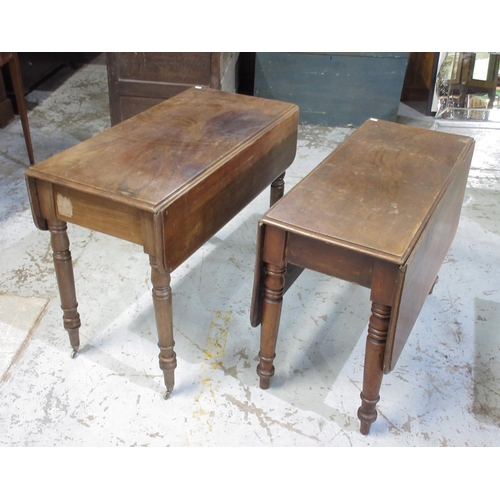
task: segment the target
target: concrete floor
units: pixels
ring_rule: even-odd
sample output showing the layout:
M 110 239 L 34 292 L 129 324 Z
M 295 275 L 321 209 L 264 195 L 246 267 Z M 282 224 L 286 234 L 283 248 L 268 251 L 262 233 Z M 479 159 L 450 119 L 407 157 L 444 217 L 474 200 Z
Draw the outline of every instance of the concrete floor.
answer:
M 438 123 L 402 104 L 400 122 L 475 137 L 476 148 L 457 236 L 442 268 L 439 285 L 428 299 L 395 370 L 384 377 L 378 418 L 368 437 L 359 434 L 357 416 L 370 303 L 369 290 L 306 270 L 285 297 L 276 362 L 276 374 L 268 391 L 259 390 L 256 372 L 259 332 L 248 324 L 257 222 L 268 207 L 267 190 L 172 274 L 177 362 L 175 394 L 167 401 L 162 400 L 163 379 L 158 363 L 148 258 L 138 246 L 72 225 L 69 229 L 82 326 L 80 356 L 71 360 L 69 343 L 63 324 L 47 233 L 37 230 L 32 221 L 23 175 L 28 162 L 19 118 L 0 132 L 0 445 L 5 447 L 36 446 L 176 446 L 431 447 L 500 446 L 500 265 L 500 150 L 499 131 L 494 128 L 467 128 Z M 106 71 L 101 59 L 76 71 L 64 70 L 57 78 L 67 77 L 59 87 L 50 82 L 28 95 L 29 115 L 36 160 L 40 161 L 110 127 Z M 351 129 L 301 126 L 296 159 L 286 176 L 288 190 L 350 134 Z

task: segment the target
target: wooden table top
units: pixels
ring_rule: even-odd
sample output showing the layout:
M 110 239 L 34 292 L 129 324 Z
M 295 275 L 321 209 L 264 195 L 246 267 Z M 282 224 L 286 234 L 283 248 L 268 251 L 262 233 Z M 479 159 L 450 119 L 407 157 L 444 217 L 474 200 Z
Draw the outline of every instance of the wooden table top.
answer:
M 267 224 L 277 225 L 290 231 L 303 234 L 378 257 L 399 264 L 404 263 L 454 174 L 454 168 L 473 146 L 473 140 L 467 137 L 406 126 L 384 121 L 371 119 L 367 121 L 267 213 L 262 220 Z
M 41 162 L 26 171 L 27 176 L 76 189 L 81 192 L 105 196 L 128 205 L 154 212 L 171 203 L 248 145 L 260 138 L 273 127 L 276 122 L 297 112 L 297 107 L 292 104 L 204 88 L 192 88 L 53 157 Z

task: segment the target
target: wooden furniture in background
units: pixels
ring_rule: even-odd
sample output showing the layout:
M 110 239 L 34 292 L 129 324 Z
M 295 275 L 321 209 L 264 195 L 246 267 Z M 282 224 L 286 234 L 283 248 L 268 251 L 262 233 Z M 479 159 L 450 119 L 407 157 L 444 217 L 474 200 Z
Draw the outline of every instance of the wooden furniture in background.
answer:
M 425 103 L 425 115 L 432 115 L 432 104 L 435 87 L 439 56 L 439 52 L 410 52 L 401 95 L 401 102 L 413 102 L 415 101 Z
M 174 96 L 192 86 L 199 86 L 232 92 L 236 92 L 237 82 L 237 67 L 238 53 L 201 52 L 197 53 L 186 52 L 182 53 L 166 52 L 160 53 L 129 52 L 127 53 L 106 53 L 108 77 L 111 124 L 114 125 L 143 111 L 150 107 Z
M 455 53 L 455 59 L 451 70 L 451 74 L 447 83 L 449 96 L 458 95 L 458 108 L 467 108 L 467 97 L 472 94 L 488 94 L 488 100 L 487 108 L 492 109 L 494 102 L 496 89 L 498 85 L 498 78 L 500 59 L 500 54 L 493 53 L 489 54 L 487 68 L 484 76 L 481 80 L 475 73 L 475 67 L 478 62 L 478 53 L 467 52 Z
M 26 105 L 24 97 L 23 85 L 18 56 L 17 53 L 0 53 L 0 67 L 4 66 L 8 67 L 15 95 L 18 110 L 21 122 L 27 150 L 29 159 L 31 166 L 35 163 L 28 118 Z
M 5 127 L 14 120 L 14 114 L 13 107 L 11 99 L 7 96 L 6 88 L 3 76 L 3 71 L 0 71 L 0 129 Z
M 402 52 L 316 52 L 257 52 L 255 64 L 255 96 L 276 99 L 297 104 L 300 109 L 300 122 L 306 124 L 329 126 L 359 126 L 370 117 L 395 121 L 397 116 L 408 57 L 408 53 Z
M 401 96 L 401 101 L 427 101 L 435 83 L 435 76 L 439 54 L 435 52 L 410 52 Z
M 153 297 L 159 340 L 160 366 L 164 373 L 167 396 L 173 391 L 176 356 L 174 350 L 170 274 L 263 190 L 271 184 L 271 204 L 283 195 L 283 175 L 295 157 L 298 123 L 298 109 L 295 105 L 209 89 L 192 88 L 150 109 L 28 169 L 26 173 L 33 216 L 37 227 L 50 232 L 64 321 L 74 353 L 78 352 L 80 323 L 67 230 L 67 221 L 141 245 L 149 256 L 152 270 Z
M 75 69 L 81 65 L 89 62 L 99 54 L 97 53 L 49 52 L 19 52 L 18 56 L 23 85 L 24 96 L 39 86 L 50 77 L 55 75 L 57 72 L 65 67 L 70 67 Z M 6 81 L 9 95 L 13 90 L 11 83 Z
M 361 407 L 358 412 L 362 433 L 366 435 L 377 416 L 376 408 L 383 375 L 393 369 L 423 305 L 436 280 L 438 272 L 452 242 L 458 225 L 474 144 L 471 138 L 369 119 L 291 191 L 272 207 L 260 221 L 251 318 L 252 326 L 261 326 L 260 362 L 257 369 L 261 388 L 268 389 L 274 370 L 274 361 L 283 296 L 304 267 L 371 288 L 372 313 L 368 328 Z

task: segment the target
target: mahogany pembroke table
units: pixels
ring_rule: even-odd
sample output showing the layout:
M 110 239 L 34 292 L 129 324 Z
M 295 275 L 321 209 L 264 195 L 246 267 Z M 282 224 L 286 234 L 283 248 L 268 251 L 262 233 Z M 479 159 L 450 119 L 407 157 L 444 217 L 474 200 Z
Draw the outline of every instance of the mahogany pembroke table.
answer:
M 423 305 L 436 280 L 439 269 L 448 251 L 457 229 L 475 141 L 470 138 L 372 119 L 367 121 L 260 219 L 251 318 L 252 326 L 261 326 L 260 362 L 257 367 L 261 388 L 268 389 L 272 375 L 283 296 L 303 269 L 307 268 L 370 288 L 372 306 L 367 335 L 361 405 L 358 411 L 362 433 L 367 435 L 377 416 L 376 408 L 383 376 L 393 369 Z
M 173 391 L 176 360 L 174 348 L 170 275 L 173 271 L 269 185 L 271 185 L 271 205 L 282 196 L 284 187 L 283 175 L 294 159 L 296 151 L 298 120 L 298 107 L 292 104 L 204 88 L 192 88 L 28 169 L 26 175 L 33 217 L 37 228 L 50 231 L 56 274 L 63 312 L 64 327 L 68 331 L 74 355 L 78 350 L 80 323 L 66 222 L 75 224 L 141 245 L 149 256 L 152 272 L 153 298 L 159 341 L 159 363 L 164 375 L 167 397 Z

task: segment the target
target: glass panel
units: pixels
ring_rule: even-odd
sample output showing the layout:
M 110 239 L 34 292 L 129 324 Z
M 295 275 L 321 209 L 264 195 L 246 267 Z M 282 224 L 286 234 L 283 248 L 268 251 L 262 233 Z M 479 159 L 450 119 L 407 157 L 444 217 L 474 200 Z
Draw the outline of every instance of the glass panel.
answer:
M 475 80 L 488 81 L 488 71 L 490 58 L 490 54 L 487 52 L 476 52 L 475 55 L 475 59 L 473 73 L 472 78 Z
M 486 52 L 470 53 L 448 52 L 443 55 L 436 79 L 436 95 L 437 109 L 435 117 L 439 119 L 500 122 L 500 104 L 499 67 L 500 57 L 499 53 L 490 53 Z

